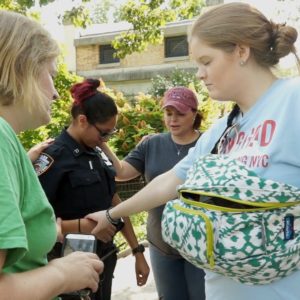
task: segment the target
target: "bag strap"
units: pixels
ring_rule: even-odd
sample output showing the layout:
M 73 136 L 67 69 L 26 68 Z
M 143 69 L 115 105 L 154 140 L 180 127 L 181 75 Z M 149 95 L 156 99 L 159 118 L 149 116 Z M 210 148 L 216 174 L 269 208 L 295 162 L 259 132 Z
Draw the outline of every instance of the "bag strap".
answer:
M 237 117 L 240 112 L 240 109 L 238 105 L 236 104 L 235 104 L 232 110 L 228 116 L 227 121 L 227 125 L 225 129 L 222 133 L 221 135 L 215 144 L 212 150 L 211 149 L 211 154 L 218 154 L 218 146 L 221 139 L 225 133 L 227 129 L 233 125 L 233 120 Z

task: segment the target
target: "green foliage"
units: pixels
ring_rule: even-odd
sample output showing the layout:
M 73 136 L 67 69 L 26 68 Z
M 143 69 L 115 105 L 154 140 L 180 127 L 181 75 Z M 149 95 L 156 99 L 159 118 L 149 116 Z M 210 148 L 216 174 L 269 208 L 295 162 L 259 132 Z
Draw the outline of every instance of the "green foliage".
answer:
M 183 1 L 179 0 L 171 0 L 170 3 L 170 8 L 177 11 L 177 20 L 190 19 L 200 14 L 201 10 L 205 5 L 204 1 L 200 0 L 187 0 Z
M 146 95 L 141 93 L 134 98 L 136 102 L 134 106 L 127 101 L 123 102 L 117 99 L 116 101 L 119 107 L 118 127 L 119 129 L 118 133 L 111 139 L 110 144 L 115 150 L 116 154 L 121 158 L 128 154 L 129 151 L 135 147 L 142 137 L 148 134 L 158 132 L 162 132 L 164 129 L 162 118 L 162 113 L 159 101 L 151 95 Z
M 93 24 L 97 24 L 108 23 L 112 21 L 114 22 L 118 22 L 119 20 L 119 15 L 120 13 L 118 7 L 117 8 L 118 3 L 117 3 L 113 0 L 95 0 L 97 1 L 92 1 L 90 9 L 91 15 L 91 19 Z
M 82 5 L 74 6 L 74 3 L 69 5 L 70 8 L 66 10 L 63 14 L 58 17 L 67 23 L 70 22 L 77 27 L 81 27 L 85 28 L 91 24 L 90 13 L 86 6 Z M 36 1 L 32 0 L 1 0 L 0 5 L 0 9 L 12 10 L 13 11 L 18 12 L 25 15 L 33 15 L 36 19 L 40 12 L 29 10 L 34 6 Z M 41 0 L 37 2 L 40 6 L 44 6 L 51 3 L 57 0 Z M 83 3 L 91 1 L 89 0 L 82 0 Z
M 207 92 L 204 87 L 202 91 L 198 96 L 199 104 L 199 109 L 201 112 L 203 119 L 201 125 L 201 131 L 205 131 L 218 119 L 222 117 L 231 111 L 233 106 L 233 103 L 228 101 L 224 102 L 213 100 L 209 97 Z
M 63 22 L 66 23 L 71 22 L 74 26 L 78 27 L 82 27 L 85 28 L 92 23 L 90 16 L 90 12 L 89 11 L 85 6 L 81 5 L 77 7 L 73 7 L 69 10 L 65 11 L 64 15 L 63 16 Z
M 134 228 L 134 231 L 137 238 L 140 242 L 144 240 L 146 240 L 146 222 L 148 214 L 147 212 L 141 212 L 130 217 L 131 222 Z M 122 233 L 119 233 L 115 236 L 114 241 L 116 244 L 118 246 L 124 243 L 125 241 L 124 237 L 120 234 Z M 124 250 L 124 249 L 128 248 L 128 245 L 126 244 L 121 247 L 120 246 L 120 250 Z
M 151 79 L 152 84 L 151 88 L 149 92 L 152 95 L 156 97 L 162 97 L 165 91 L 172 87 L 177 86 L 184 86 L 189 87 L 196 91 L 196 92 L 200 92 L 202 88 L 200 82 L 196 77 L 194 73 L 193 73 L 178 69 L 176 69 L 169 74 L 171 75 L 161 76 L 163 75 L 158 75 Z
M 160 6 L 163 1 L 152 1 L 148 4 L 142 0 L 139 2 L 130 0 L 125 4 L 121 10 L 121 20 L 125 20 L 133 25 L 133 29 L 116 37 L 112 44 L 117 51 L 117 56 L 120 58 L 124 58 L 128 54 L 135 52 L 140 52 L 146 49 L 146 47 L 149 42 L 154 44 L 162 41 L 163 36 L 161 28 L 167 22 L 174 21 L 175 17 L 174 13 L 165 9 L 161 9 Z
M 0 3 L 0 9 L 3 9 L 10 10 L 24 14 L 26 14 L 27 11 L 35 5 L 35 1 L 33 0 L 1 0 Z M 56 1 L 54 0 L 41 0 L 37 2 L 41 6 L 46 5 L 50 3 Z
M 191 0 L 174 0 L 169 2 L 161 0 L 141 0 L 137 1 L 129 0 L 121 9 L 121 19 L 132 24 L 132 30 L 131 30 L 116 37 L 112 43 L 113 47 L 117 50 L 116 55 L 120 58 L 124 58 L 125 56 L 134 52 L 140 52 L 146 49 L 147 45 L 150 43 L 155 45 L 161 43 L 163 39 L 162 27 L 166 25 L 167 22 L 193 17 L 200 12 L 201 8 L 204 6 L 203 1 Z
M 0 9 L 2 9 L 14 11 L 19 13 L 24 14 L 26 13 L 26 7 L 25 7 L 21 5 L 16 1 L 12 0 L 2 0 L 0 3 Z
M 35 5 L 36 0 L 16 0 L 18 1 L 13 1 L 11 2 L 16 2 L 22 7 L 24 7 L 28 9 Z M 39 5 L 45 5 L 55 1 L 56 0 L 42 0 L 38 1 Z
M 70 117 L 69 110 L 71 102 L 69 91 L 70 87 L 81 78 L 77 76 L 68 72 L 65 64 L 59 62 L 58 70 L 58 74 L 55 80 L 55 85 L 58 92 L 60 96 L 59 100 L 55 101 L 52 106 L 52 119 L 50 123 L 35 130 L 30 130 L 20 133 L 19 137 L 26 151 L 36 144 L 50 137 L 55 137 L 59 134 L 63 127 L 68 125 L 70 121 Z

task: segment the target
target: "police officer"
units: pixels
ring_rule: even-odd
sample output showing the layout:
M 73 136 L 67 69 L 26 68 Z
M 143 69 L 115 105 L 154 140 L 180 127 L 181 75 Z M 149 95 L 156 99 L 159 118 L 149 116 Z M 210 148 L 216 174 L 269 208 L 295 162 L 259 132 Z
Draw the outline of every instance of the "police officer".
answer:
M 83 218 L 89 213 L 106 209 L 117 204 L 121 201 L 116 193 L 115 179 L 115 172 L 110 162 L 97 146 L 108 139 L 116 131 L 115 127 L 117 120 L 117 108 L 112 98 L 96 89 L 100 86 L 99 80 L 88 79 L 80 83 L 76 84 L 70 89 L 74 102 L 71 109 L 72 121 L 69 127 L 61 132 L 52 145 L 45 149 L 33 164 L 47 196 L 54 209 L 56 216 L 62 219 L 62 229 L 63 233 L 72 232 L 90 233 L 96 224 L 92 221 Z M 110 228 L 98 234 L 97 253 L 100 258 L 112 252 L 104 261 L 105 268 L 100 281 L 98 290 L 93 299 L 98 300 L 110 300 L 112 279 L 117 259 L 115 248 L 112 238 L 116 230 L 120 230 L 123 223 L 119 222 Z M 137 284 L 141 286 L 146 283 L 149 272 L 149 268 L 142 252 L 136 250 L 140 249 L 129 219 L 124 218 L 125 226 L 121 231 L 135 253 Z M 53 250 L 49 255 L 49 259 L 59 256 L 61 252 L 61 244 L 57 243 Z M 63 299 L 80 299 L 75 297 L 63 296 Z

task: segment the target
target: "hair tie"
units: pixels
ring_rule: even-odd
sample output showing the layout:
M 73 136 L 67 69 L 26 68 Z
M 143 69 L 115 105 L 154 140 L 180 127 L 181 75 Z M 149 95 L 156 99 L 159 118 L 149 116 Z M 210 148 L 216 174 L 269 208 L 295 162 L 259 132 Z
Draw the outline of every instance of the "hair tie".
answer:
M 71 87 L 70 91 L 72 96 L 74 100 L 74 105 L 81 105 L 84 101 L 93 96 L 99 91 L 97 89 L 100 85 L 100 81 L 96 79 L 87 79 L 83 81 L 83 82 L 75 84 Z

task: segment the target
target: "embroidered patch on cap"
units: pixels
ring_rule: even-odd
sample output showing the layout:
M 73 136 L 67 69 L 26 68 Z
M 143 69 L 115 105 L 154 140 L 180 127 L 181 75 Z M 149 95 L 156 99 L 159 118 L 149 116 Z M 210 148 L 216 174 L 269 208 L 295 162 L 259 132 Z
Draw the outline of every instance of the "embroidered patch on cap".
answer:
M 54 160 L 52 157 L 45 153 L 42 153 L 39 157 L 33 164 L 36 174 L 39 176 L 48 170 L 54 161 Z

